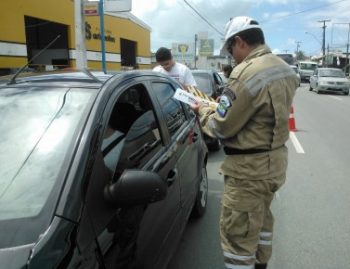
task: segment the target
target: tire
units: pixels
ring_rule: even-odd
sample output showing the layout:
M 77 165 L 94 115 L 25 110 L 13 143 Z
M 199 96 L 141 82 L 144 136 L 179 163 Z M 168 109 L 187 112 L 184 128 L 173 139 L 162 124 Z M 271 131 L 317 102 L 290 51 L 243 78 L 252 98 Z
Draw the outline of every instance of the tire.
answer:
M 204 166 L 202 169 L 201 173 L 201 177 L 197 193 L 195 202 L 192 211 L 192 215 L 194 218 L 198 218 L 202 217 L 205 213 L 207 205 L 208 193 L 208 180 L 206 167 Z
M 349 95 L 349 91 L 345 92 L 344 91 L 344 95 Z

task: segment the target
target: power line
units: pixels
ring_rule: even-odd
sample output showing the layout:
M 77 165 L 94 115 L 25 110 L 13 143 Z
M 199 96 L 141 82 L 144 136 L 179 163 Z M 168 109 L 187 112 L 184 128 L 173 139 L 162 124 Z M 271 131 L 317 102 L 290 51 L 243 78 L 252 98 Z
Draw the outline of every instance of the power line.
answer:
M 184 1 L 198 16 L 203 20 L 212 28 L 218 33 L 222 36 L 224 36 L 224 34 L 220 31 L 211 23 L 201 14 L 189 3 L 185 0 Z
M 296 15 L 300 15 L 299 14 L 311 11 L 318 9 L 319 9 L 330 6 L 335 5 L 341 2 L 347 1 L 349 0 L 341 0 L 339 1 L 327 4 L 312 8 L 299 11 L 294 13 L 279 17 L 280 18 L 276 18 L 273 20 L 278 20 L 282 19 Z M 262 21 L 262 23 L 268 23 L 269 21 L 265 20 L 267 21 Z

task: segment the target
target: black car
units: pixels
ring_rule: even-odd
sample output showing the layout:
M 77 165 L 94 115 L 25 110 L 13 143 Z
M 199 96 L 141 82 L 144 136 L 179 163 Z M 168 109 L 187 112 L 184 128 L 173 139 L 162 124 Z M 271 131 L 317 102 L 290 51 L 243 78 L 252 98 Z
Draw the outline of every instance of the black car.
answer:
M 204 92 L 205 93 L 209 96 L 215 99 L 222 94 L 222 92 L 225 86 L 225 83 L 217 72 L 212 70 L 192 70 L 192 74 L 197 84 L 198 89 Z M 206 135 L 204 135 L 206 144 L 207 144 L 209 150 L 216 151 L 220 149 L 220 144 L 219 139 L 210 137 Z
M 97 268 L 146 268 L 165 268 L 175 249 L 190 215 L 200 216 L 205 213 L 208 185 L 206 169 L 207 151 L 197 119 L 190 109 L 172 97 L 176 88 L 181 86 L 173 80 L 159 73 L 135 71 L 113 75 L 94 74 L 79 72 L 61 73 L 18 78 L 12 81 L 0 81 L 0 255 L 0 267 L 8 269 Z

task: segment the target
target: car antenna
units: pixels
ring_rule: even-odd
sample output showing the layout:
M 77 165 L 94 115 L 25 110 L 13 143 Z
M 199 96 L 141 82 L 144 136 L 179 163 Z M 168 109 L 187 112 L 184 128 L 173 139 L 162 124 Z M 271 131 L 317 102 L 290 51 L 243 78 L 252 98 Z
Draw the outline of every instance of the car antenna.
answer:
M 19 69 L 7 84 L 8 85 L 14 84 L 16 83 L 16 79 L 21 72 L 31 63 L 39 56 L 45 51 L 54 43 L 62 36 L 60 35 L 58 35 L 45 47 L 30 59 L 24 66 Z
M 92 79 L 97 82 L 103 82 L 100 80 L 95 76 L 91 73 L 91 71 L 86 68 L 85 67 L 82 71 L 88 76 Z

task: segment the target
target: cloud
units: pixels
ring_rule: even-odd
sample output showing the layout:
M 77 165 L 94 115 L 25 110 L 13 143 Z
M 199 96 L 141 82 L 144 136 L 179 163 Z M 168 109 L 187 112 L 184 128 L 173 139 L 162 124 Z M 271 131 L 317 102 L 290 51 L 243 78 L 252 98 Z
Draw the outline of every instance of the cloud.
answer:
M 248 14 L 252 5 L 250 0 L 239 4 L 226 0 L 188 0 L 188 2 L 214 26 L 218 31 L 214 30 L 204 21 L 182 0 L 154 0 L 150 1 L 138 0 L 133 0 L 133 8 L 132 13 L 140 18 L 152 28 L 151 40 L 151 47 L 154 52 L 159 46 L 166 46 L 170 47 L 172 43 L 179 42 L 194 42 L 194 35 L 199 32 L 208 32 L 208 37 L 215 39 L 215 49 L 220 48 L 222 36 L 217 32 L 223 33 L 226 22 L 232 17 L 243 14 Z
M 322 30 L 320 20 L 332 18 L 332 22 L 327 24 L 326 37 L 329 43 L 342 43 L 346 42 L 347 32 L 344 27 L 336 26 L 332 24 L 336 22 L 349 22 L 348 13 L 343 11 L 350 10 L 350 1 L 328 0 L 311 1 L 307 0 L 245 0 L 241 1 L 223 0 L 187 0 L 191 5 L 211 23 L 220 32 L 224 32 L 224 27 L 229 18 L 240 15 L 246 15 L 256 18 L 261 24 L 264 30 L 267 41 L 270 46 L 276 50 L 282 51 L 289 50 L 290 53 L 296 49 L 295 41 L 302 41 L 301 49 L 313 52 L 320 49 L 320 44 L 304 33 L 307 31 L 321 38 Z M 222 36 L 213 29 L 205 22 L 182 0 L 133 0 L 133 8 L 132 12 L 152 28 L 151 39 L 151 50 L 155 51 L 161 46 L 165 46 L 170 47 L 172 43 L 179 42 L 194 42 L 194 34 L 201 32 L 208 32 L 208 37 L 215 39 L 215 52 L 220 47 Z M 328 4 L 332 6 L 320 7 Z M 333 31 L 333 41 L 331 37 L 332 30 Z

